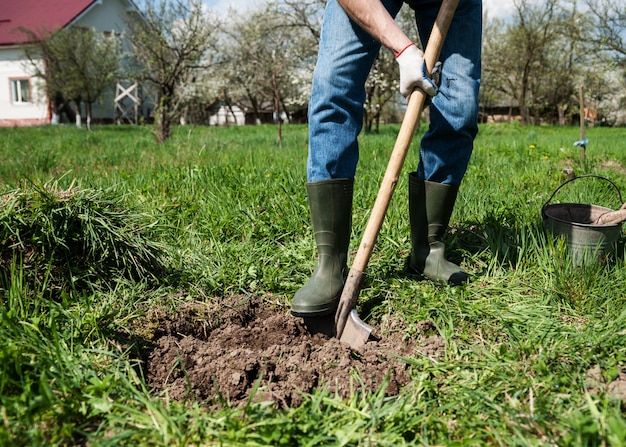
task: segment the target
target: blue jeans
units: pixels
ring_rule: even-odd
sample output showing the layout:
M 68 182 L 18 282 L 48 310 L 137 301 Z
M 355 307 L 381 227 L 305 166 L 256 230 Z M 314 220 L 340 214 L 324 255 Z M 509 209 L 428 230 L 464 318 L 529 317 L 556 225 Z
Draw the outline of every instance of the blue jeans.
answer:
M 328 0 L 323 23 L 317 64 L 314 73 L 309 109 L 309 153 L 307 163 L 307 179 L 311 182 L 336 178 L 354 178 L 359 157 L 358 136 L 362 129 L 366 79 L 382 45 L 351 20 L 335 0 Z M 473 142 L 477 133 L 478 97 L 481 72 L 482 0 L 461 0 L 447 35 L 440 57 L 442 64 L 440 93 L 433 98 L 430 107 L 430 126 L 421 141 L 417 177 L 439 183 L 459 185 L 466 171 L 473 148 Z M 417 28 L 422 42 L 426 43 L 441 4 L 440 0 L 413 0 L 408 2 L 415 11 Z M 381 0 L 389 12 L 395 18 L 402 4 L 395 0 Z

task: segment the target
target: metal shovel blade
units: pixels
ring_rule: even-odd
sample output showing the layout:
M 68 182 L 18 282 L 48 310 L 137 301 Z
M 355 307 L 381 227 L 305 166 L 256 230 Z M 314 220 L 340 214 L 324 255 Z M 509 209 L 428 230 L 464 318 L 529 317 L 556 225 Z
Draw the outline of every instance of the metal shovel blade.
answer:
M 335 317 L 335 328 L 336 336 L 341 341 L 349 344 L 353 349 L 357 349 L 364 345 L 368 340 L 373 329 L 373 327 L 363 322 L 360 318 L 355 307 L 356 301 L 365 275 L 362 271 L 352 268 L 349 273 L 341 295 L 337 311 Z
M 353 349 L 357 349 L 363 346 L 368 340 L 373 329 L 373 327 L 363 322 L 359 317 L 356 309 L 352 309 L 348 317 L 339 341 L 349 344 Z

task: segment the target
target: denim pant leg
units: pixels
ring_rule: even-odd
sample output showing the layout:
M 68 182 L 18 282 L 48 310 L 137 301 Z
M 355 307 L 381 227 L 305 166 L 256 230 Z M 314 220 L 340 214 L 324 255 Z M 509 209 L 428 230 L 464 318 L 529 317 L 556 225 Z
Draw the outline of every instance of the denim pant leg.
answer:
M 380 48 L 380 44 L 351 20 L 336 0 L 329 0 L 325 10 L 320 42 L 318 58 L 314 74 L 308 113 L 309 125 L 309 151 L 307 163 L 307 177 L 309 182 L 339 178 L 354 178 L 359 157 L 358 136 L 363 126 L 363 107 L 366 97 L 364 86 L 371 68 Z M 401 5 L 394 0 L 382 0 L 390 13 L 395 17 Z
M 430 125 L 421 142 L 419 162 L 417 172 L 418 178 L 445 184 L 459 185 L 465 174 L 473 148 L 473 143 L 478 130 L 478 99 L 481 71 L 482 11 L 482 0 L 462 0 L 460 2 L 442 48 L 440 59 L 442 63 L 440 94 L 433 98 L 430 108 Z M 414 0 L 416 20 L 422 41 L 426 43 L 440 4 L 440 2 Z

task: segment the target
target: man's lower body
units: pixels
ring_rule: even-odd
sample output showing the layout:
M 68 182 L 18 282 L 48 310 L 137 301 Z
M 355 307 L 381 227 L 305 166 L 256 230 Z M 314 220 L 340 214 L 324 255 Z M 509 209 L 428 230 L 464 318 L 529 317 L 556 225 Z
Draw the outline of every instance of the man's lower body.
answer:
M 332 313 L 336 307 L 347 271 L 347 254 L 351 223 L 352 188 L 359 156 L 358 136 L 362 129 L 366 79 L 380 49 L 380 44 L 351 20 L 335 0 L 329 0 L 326 7 L 309 108 L 309 153 L 307 163 L 307 189 L 314 233 L 318 250 L 318 264 L 310 280 L 296 294 L 292 302 L 292 314 L 303 316 L 314 316 Z M 420 144 L 420 157 L 417 170 L 409 175 L 409 213 L 411 225 L 412 249 L 409 265 L 416 272 L 434 280 L 458 284 L 468 279 L 465 272 L 445 259 L 445 246 L 442 238 L 450 220 L 459 187 L 468 166 L 477 130 L 478 92 L 480 83 L 482 4 L 481 0 L 465 0 L 460 3 L 439 56 L 442 63 L 440 91 L 430 102 L 430 125 Z M 426 43 L 442 2 L 414 0 L 410 3 L 416 14 L 416 21 L 421 41 Z M 382 0 L 388 11 L 395 17 L 401 5 L 394 0 Z

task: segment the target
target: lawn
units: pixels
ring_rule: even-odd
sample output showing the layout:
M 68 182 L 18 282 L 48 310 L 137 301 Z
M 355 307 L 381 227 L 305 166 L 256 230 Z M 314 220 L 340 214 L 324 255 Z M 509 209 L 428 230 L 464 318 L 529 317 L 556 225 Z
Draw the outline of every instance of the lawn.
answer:
M 576 145 L 580 130 L 572 127 L 523 127 L 513 124 L 482 125 L 447 235 L 449 256 L 472 274 L 472 282 L 460 287 L 441 286 L 406 273 L 405 263 L 410 250 L 406 176 L 417 164 L 416 146 L 409 155 L 370 261 L 358 305 L 360 316 L 375 327 L 382 340 L 369 345 L 372 351 L 352 352 L 334 340 L 307 337 L 289 315 L 289 302 L 316 264 L 305 189 L 307 130 L 303 125 L 283 125 L 283 143 L 277 145 L 275 127 L 177 127 L 171 140 L 158 146 L 148 127 L 96 126 L 92 132 L 68 127 L 0 128 L 0 191 L 3 195 L 0 294 L 0 445 L 269 445 L 493 445 L 626 446 L 626 274 L 623 242 L 619 241 L 608 260 L 576 265 L 564 241 L 544 232 L 540 210 L 548 203 L 573 202 L 620 208 L 626 186 L 626 130 L 588 127 L 586 157 Z M 351 250 L 356 251 L 399 128 L 390 124 L 361 138 L 361 159 L 356 177 Z M 295 370 L 315 376 L 314 387 L 291 387 Z M 248 384 L 244 394 L 237 395 L 235 385 Z M 565 184 L 572 172 L 581 177 Z M 252 349 L 263 340 L 263 350 Z M 336 387 L 343 380 L 350 388 Z

